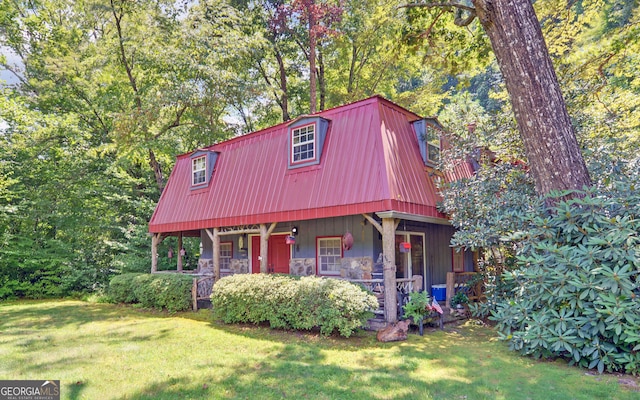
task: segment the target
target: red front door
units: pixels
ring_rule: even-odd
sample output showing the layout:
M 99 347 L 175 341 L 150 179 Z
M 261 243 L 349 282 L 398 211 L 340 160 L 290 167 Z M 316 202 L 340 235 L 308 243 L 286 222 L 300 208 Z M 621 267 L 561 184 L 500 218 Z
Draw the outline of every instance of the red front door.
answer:
M 268 241 L 268 261 L 267 263 L 268 273 L 278 273 L 289 274 L 290 247 L 291 246 L 285 243 L 286 235 L 271 235 Z M 251 246 L 252 273 L 260 273 L 260 263 L 259 259 L 260 251 L 260 236 L 251 236 L 252 241 Z

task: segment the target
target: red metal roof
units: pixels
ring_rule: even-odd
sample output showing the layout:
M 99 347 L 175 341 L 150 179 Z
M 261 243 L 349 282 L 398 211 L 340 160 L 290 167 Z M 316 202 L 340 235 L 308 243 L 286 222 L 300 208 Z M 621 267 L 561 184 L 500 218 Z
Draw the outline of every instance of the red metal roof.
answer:
M 434 182 L 425 168 L 411 123 L 421 117 L 377 96 L 354 103 L 314 114 L 330 121 L 319 165 L 293 169 L 287 169 L 288 145 L 288 122 L 267 129 L 231 139 L 207 148 L 219 153 L 209 185 L 202 189 L 192 190 L 190 153 L 178 156 L 175 165 L 148 227 L 152 233 L 198 230 L 205 228 L 303 220 L 384 211 L 396 211 L 438 218 L 446 218 L 436 210 L 436 203 L 439 199 Z

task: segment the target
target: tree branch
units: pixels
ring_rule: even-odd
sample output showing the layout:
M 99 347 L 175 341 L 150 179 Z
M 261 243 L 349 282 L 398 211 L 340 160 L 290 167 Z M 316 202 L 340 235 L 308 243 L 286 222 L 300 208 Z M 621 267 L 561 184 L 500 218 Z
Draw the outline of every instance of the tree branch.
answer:
M 475 7 L 465 6 L 467 5 L 451 2 L 445 3 L 411 3 L 399 6 L 398 8 L 436 8 L 440 7 L 445 8 L 455 8 L 459 11 L 465 11 L 469 13 L 469 14 L 466 18 L 462 18 L 461 13 L 456 15 L 454 22 L 457 26 L 464 27 L 470 25 L 477 16 Z
M 452 7 L 464 10 L 469 12 L 475 14 L 476 11 L 474 7 L 470 7 L 463 4 L 450 2 L 448 3 L 411 3 L 399 6 L 398 8 L 415 8 L 424 7 L 428 8 L 445 7 Z
M 182 116 L 188 107 L 188 105 L 183 105 L 181 108 L 176 111 L 176 115 L 174 120 L 172 121 L 158 132 L 158 133 L 153 136 L 153 140 L 155 140 L 171 129 L 177 127 L 181 125 L 181 121 Z

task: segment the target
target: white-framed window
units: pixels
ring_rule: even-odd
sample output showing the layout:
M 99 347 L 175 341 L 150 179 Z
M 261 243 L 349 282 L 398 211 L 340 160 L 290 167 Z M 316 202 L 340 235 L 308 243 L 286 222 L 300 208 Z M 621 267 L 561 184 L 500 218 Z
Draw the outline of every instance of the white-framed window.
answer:
M 316 136 L 315 127 L 315 123 L 297 128 L 291 130 L 291 163 L 293 164 L 315 159 L 316 142 L 315 140 Z
M 440 160 L 441 144 L 439 132 L 438 130 L 427 126 L 426 129 L 427 155 L 429 161 L 435 164 L 437 164 Z
M 342 237 L 319 237 L 317 240 L 317 259 L 318 273 L 321 275 L 340 275 L 342 252 Z
M 206 156 L 203 156 L 192 159 L 192 185 L 198 185 L 202 184 L 206 182 Z
M 233 249 L 232 242 L 220 242 L 220 270 L 229 270 L 231 260 L 233 256 Z

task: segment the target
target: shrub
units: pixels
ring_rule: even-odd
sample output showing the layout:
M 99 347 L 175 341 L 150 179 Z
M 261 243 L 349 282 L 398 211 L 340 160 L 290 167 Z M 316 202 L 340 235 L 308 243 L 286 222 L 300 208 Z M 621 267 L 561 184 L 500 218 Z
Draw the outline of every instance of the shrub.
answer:
M 192 304 L 191 290 L 192 286 L 192 277 L 183 275 L 171 274 L 156 274 L 128 273 L 113 277 L 110 282 L 108 294 L 112 302 L 119 303 L 137 303 L 144 307 L 161 309 L 165 308 L 170 312 L 182 311 L 190 309 Z
M 518 257 L 520 268 L 505 274 L 505 281 L 512 286 L 507 296 L 498 302 L 490 318 L 496 321 L 503 339 L 509 341 L 511 348 L 536 357 L 561 357 L 581 366 L 600 371 L 619 371 L 635 374 L 640 372 L 640 218 L 640 195 L 633 189 L 634 183 L 625 185 L 622 190 L 605 192 L 593 189 L 585 193 L 585 197 L 566 201 L 554 200 L 556 205 L 530 219 L 531 229 L 512 236 L 512 240 L 518 239 L 521 247 Z
M 301 330 L 309 330 L 317 327 L 323 335 L 328 335 L 337 330 L 343 336 L 348 337 L 358 328 L 366 324 L 366 320 L 373 317 L 373 310 L 378 307 L 377 299 L 360 287 L 349 282 L 335 279 L 312 277 L 295 278 L 281 275 L 251 274 L 239 274 L 220 279 L 216 284 L 211 298 L 215 317 L 227 323 L 255 323 L 268 322 L 272 328 L 279 328 Z
M 108 289 L 108 296 L 113 303 L 137 303 L 137 298 L 134 291 L 135 285 L 135 278 L 142 275 L 142 273 L 126 273 L 128 274 L 116 275 L 110 281 Z

